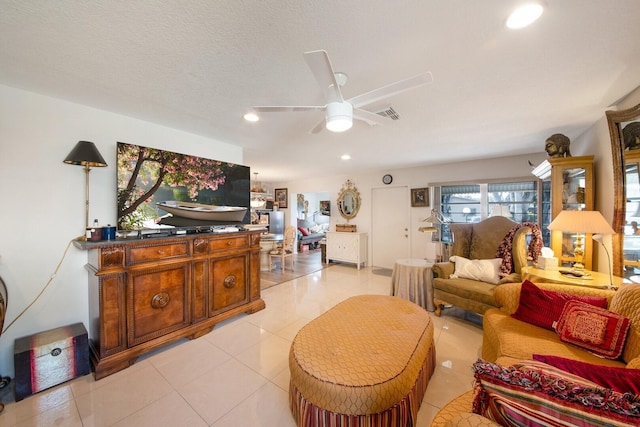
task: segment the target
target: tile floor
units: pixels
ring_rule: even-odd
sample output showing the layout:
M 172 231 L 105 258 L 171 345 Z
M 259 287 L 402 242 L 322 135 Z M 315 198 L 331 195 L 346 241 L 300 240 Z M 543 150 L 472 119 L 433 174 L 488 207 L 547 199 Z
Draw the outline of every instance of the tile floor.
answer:
M 301 327 L 342 300 L 357 294 L 389 294 L 390 277 L 374 273 L 371 268 L 357 269 L 351 265 L 337 265 L 264 290 L 262 294 L 268 308 L 252 315 L 241 315 L 220 324 L 208 335 L 192 341 L 183 340 L 141 358 L 131 367 L 96 382 L 90 374 L 16 402 L 9 402 L 0 417 L 0 426 L 206 426 L 223 427 L 262 426 L 277 427 L 295 426 L 288 407 L 288 353 L 291 342 Z M 456 396 L 472 388 L 471 364 L 478 358 L 482 332 L 478 324 L 445 313 L 441 318 L 433 317 L 437 354 L 437 366 L 420 409 L 418 427 L 428 426 L 439 408 Z

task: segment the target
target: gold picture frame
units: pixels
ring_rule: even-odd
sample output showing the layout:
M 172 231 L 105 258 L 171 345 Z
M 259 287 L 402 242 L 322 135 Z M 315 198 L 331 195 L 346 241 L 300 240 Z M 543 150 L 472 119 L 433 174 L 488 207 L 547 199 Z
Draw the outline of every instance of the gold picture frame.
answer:
M 429 207 L 429 188 L 418 188 L 414 189 L 411 189 L 411 207 Z
M 274 197 L 276 203 L 277 201 L 279 208 L 287 208 L 288 206 L 288 189 L 286 188 L 282 188 L 278 189 L 274 189 Z

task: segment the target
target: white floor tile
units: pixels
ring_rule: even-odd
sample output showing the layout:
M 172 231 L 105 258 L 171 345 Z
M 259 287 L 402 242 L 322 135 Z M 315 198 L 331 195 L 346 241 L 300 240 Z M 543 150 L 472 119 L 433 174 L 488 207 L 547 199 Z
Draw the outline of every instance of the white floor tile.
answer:
M 115 380 L 103 387 L 98 388 L 91 393 L 83 394 L 76 399 L 79 412 L 84 426 L 89 427 L 108 426 L 129 416 L 173 391 L 170 385 L 155 368 L 149 366 L 144 369 L 138 370 L 129 375 L 121 371 Z
M 204 427 L 208 425 L 189 405 L 178 393 L 174 391 L 118 422 L 112 425 L 115 427 L 144 427 L 175 426 Z
M 295 427 L 296 425 L 290 411 L 288 401 L 288 394 L 276 386 L 271 383 L 267 383 L 255 393 L 242 402 L 223 417 L 212 425 L 212 427 Z
M 208 371 L 192 382 L 177 387 L 178 392 L 209 426 L 234 408 L 266 383 L 267 379 L 235 359 L 231 359 L 217 367 Z

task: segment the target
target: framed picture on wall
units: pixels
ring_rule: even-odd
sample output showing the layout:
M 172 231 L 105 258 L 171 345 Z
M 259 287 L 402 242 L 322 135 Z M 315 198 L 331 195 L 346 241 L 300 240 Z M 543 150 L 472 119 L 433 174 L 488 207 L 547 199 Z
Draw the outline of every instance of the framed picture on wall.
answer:
M 287 208 L 288 206 L 288 189 L 286 188 L 283 188 L 279 189 L 275 189 L 274 192 L 275 200 L 278 204 L 279 208 Z
M 416 189 L 411 189 L 411 207 L 429 207 L 429 188 L 418 188 Z
M 319 203 L 320 213 L 321 215 L 330 216 L 330 201 L 326 200 L 327 201 L 320 201 Z

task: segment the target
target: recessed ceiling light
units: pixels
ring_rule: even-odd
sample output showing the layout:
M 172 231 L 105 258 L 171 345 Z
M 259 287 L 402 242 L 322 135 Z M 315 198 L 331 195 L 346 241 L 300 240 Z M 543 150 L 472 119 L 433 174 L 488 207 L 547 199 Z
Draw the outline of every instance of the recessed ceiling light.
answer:
M 247 113 L 243 116 L 245 120 L 251 122 L 255 122 L 259 121 L 259 116 L 256 114 L 252 112 L 248 112 L 250 113 Z
M 352 157 L 348 154 L 343 154 L 341 157 L 342 160 L 350 160 L 351 158 Z
M 540 17 L 543 12 L 543 6 L 538 3 L 528 3 L 519 7 L 511 14 L 507 20 L 506 24 L 508 28 L 513 29 L 520 29 L 525 27 L 533 23 Z

